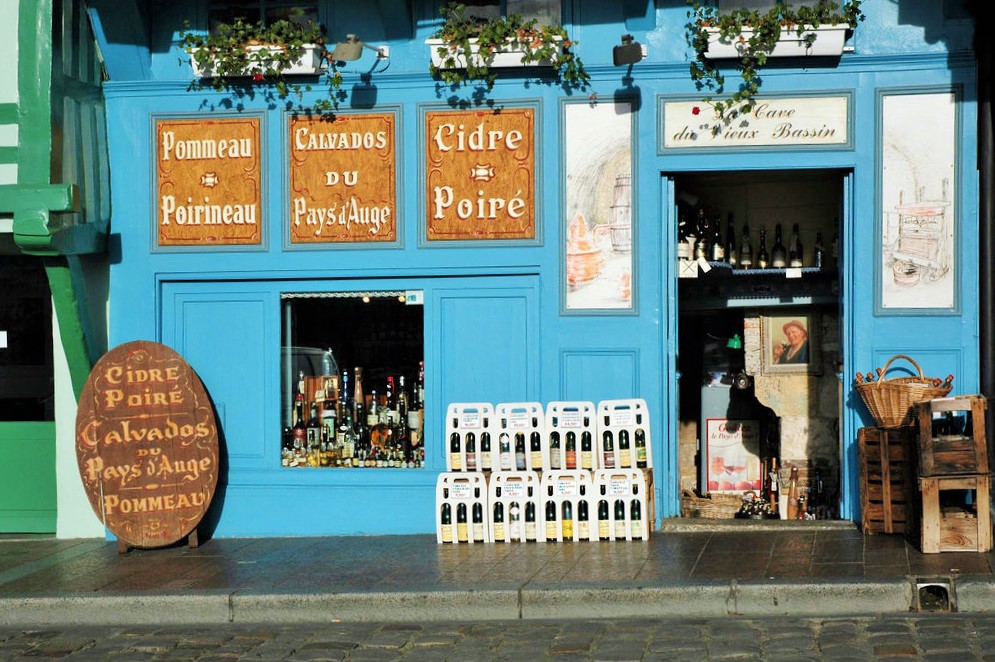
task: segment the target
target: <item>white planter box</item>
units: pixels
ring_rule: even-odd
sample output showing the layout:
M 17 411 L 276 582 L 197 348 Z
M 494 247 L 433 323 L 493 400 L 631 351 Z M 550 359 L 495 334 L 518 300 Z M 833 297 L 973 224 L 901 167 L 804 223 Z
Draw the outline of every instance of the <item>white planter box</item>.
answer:
M 777 45 L 769 57 L 838 56 L 842 54 L 847 31 L 850 27 L 845 24 L 817 26 L 806 30 L 804 34 L 815 33 L 816 39 L 811 45 L 807 44 L 804 38 L 798 36 L 796 29 L 783 28 Z M 707 54 L 710 59 L 733 58 L 741 58 L 743 49 L 747 47 L 752 31 L 744 30 L 741 36 L 729 39 L 721 39 L 718 28 L 705 28 L 710 35 Z
M 312 44 L 303 45 L 304 51 L 299 59 L 292 62 L 290 66 L 282 71 L 282 75 L 316 75 L 321 72 L 322 56 L 322 50 L 318 45 Z M 194 76 L 200 78 L 211 77 L 215 75 L 214 63 L 209 63 L 203 67 L 191 56 L 190 61 Z M 256 73 L 261 73 L 273 65 L 272 60 L 268 59 L 260 59 L 258 63 L 258 70 L 255 65 L 250 69 L 243 72 L 242 76 L 250 76 Z M 265 49 L 278 52 L 283 49 L 278 47 L 250 46 L 245 49 L 251 53 L 257 53 Z
M 471 61 L 476 66 L 485 66 L 489 68 L 503 68 L 533 66 L 548 67 L 553 66 L 553 58 L 547 58 L 532 62 L 522 63 L 522 57 L 526 49 L 518 43 L 509 43 L 507 47 L 498 50 L 483 59 L 479 54 L 475 45 L 476 40 L 471 39 Z M 424 42 L 429 46 L 432 64 L 438 68 L 464 69 L 467 65 L 466 55 L 460 51 L 454 54 L 455 66 L 446 67 L 447 55 L 440 55 L 439 50 L 445 43 L 440 39 L 428 39 Z

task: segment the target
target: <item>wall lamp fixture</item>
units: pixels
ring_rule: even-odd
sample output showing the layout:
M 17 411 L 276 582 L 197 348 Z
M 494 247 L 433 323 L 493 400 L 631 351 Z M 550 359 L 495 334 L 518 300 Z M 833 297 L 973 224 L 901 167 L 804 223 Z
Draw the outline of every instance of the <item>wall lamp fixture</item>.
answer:
M 332 59 L 339 61 L 354 61 L 359 59 L 364 48 L 374 51 L 377 55 L 377 59 L 384 59 L 389 58 L 389 46 L 384 45 L 378 46 L 372 46 L 360 41 L 356 34 L 347 34 L 345 42 L 338 42 L 331 54 Z
M 623 34 L 621 37 L 621 44 L 613 47 L 613 61 L 615 66 L 631 65 L 639 62 L 644 58 L 643 46 L 638 42 L 636 42 L 631 34 Z

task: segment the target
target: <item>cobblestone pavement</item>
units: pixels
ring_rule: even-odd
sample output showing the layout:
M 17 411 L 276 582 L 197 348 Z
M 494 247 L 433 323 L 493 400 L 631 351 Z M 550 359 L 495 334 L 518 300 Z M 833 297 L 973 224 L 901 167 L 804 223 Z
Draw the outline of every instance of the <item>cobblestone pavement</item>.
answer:
M 870 618 L 738 618 L 667 620 L 575 620 L 560 622 L 523 621 L 470 624 L 396 624 L 358 623 L 300 627 L 261 625 L 188 628 L 108 627 L 72 627 L 24 630 L 0 629 L 0 660 L 66 659 L 74 662 L 167 660 L 210 662 L 256 660 L 312 661 L 317 660 L 425 661 L 546 660 L 565 662 L 576 660 L 620 661 L 637 660 L 712 661 L 759 660 L 767 661 L 922 660 L 945 662 L 995 659 L 995 615 L 938 614 L 934 613 Z

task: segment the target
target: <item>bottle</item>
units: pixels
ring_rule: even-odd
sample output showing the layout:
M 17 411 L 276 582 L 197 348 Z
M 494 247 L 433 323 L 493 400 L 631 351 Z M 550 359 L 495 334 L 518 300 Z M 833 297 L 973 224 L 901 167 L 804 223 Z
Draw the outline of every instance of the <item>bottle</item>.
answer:
M 306 435 L 308 449 L 312 451 L 320 447 L 321 439 L 321 424 L 318 415 L 317 403 L 313 400 L 310 405 L 310 414 L 307 422 Z
M 527 501 L 525 508 L 525 537 L 527 542 L 537 542 L 537 534 L 536 511 L 534 501 Z
M 733 213 L 729 213 L 727 219 L 727 224 L 725 246 L 725 258 L 732 268 L 736 268 L 738 264 L 738 259 L 735 235 L 734 222 L 734 217 Z
M 450 437 L 450 471 L 462 471 L 462 457 L 459 433 L 454 431 Z
M 785 247 L 782 242 L 782 236 L 781 223 L 775 225 L 775 238 L 770 257 L 770 266 L 773 268 L 785 268 L 787 265 L 787 255 Z
M 614 526 L 614 535 L 616 540 L 625 540 L 627 531 L 625 505 L 623 500 L 619 499 L 615 501 L 614 513 L 615 517 Z
M 606 430 L 603 434 L 603 468 L 610 469 L 615 467 L 615 458 L 613 436 L 611 430 Z
M 307 425 L 305 419 L 303 400 L 303 394 L 298 394 L 295 404 L 294 417 L 294 423 L 292 428 L 293 446 L 295 454 L 301 454 L 307 446 Z
M 618 453 L 619 457 L 618 462 L 620 468 L 632 468 L 632 462 L 630 444 L 630 432 L 626 429 L 620 429 L 618 436 Z
M 499 465 L 502 470 L 511 470 L 513 463 L 510 435 L 506 432 L 502 432 L 499 437 Z
M 557 540 L 556 506 L 554 501 L 548 501 L 546 505 L 546 540 L 552 542 L 558 541 Z
M 461 502 L 457 506 L 457 542 L 468 542 L 467 517 L 467 509 L 466 504 Z
M 725 262 L 725 246 L 722 241 L 721 234 L 721 218 L 717 215 L 712 221 L 712 234 L 709 249 L 709 260 L 715 262 Z
M 509 509 L 509 536 L 512 541 L 520 541 L 523 536 L 521 517 L 521 509 L 518 502 L 511 502 Z
M 609 510 L 607 500 L 603 499 L 599 501 L 598 508 L 598 535 L 600 540 L 610 540 L 610 533 Z
M 765 227 L 761 226 L 760 233 L 760 244 L 757 259 L 757 268 L 764 269 L 768 268 L 770 261 L 766 246 L 766 232 Z
M 792 466 L 789 476 L 788 499 L 786 518 L 790 520 L 797 519 L 798 514 L 799 478 L 799 472 L 797 467 Z
M 688 241 L 688 224 L 684 213 L 680 213 L 677 226 L 677 232 L 676 255 L 679 260 L 689 260 L 691 257 L 691 250 Z
M 504 518 L 504 504 L 499 501 L 494 504 L 493 513 L 494 542 L 506 542 L 506 532 Z
M 707 260 L 710 254 L 710 240 L 711 238 L 710 225 L 703 208 L 699 208 L 696 232 L 697 240 L 695 244 L 693 255 L 695 259 L 703 259 Z
M 648 453 L 646 444 L 645 433 L 642 428 L 637 428 L 635 432 L 636 464 L 637 468 L 647 468 L 648 462 Z
M 593 466 L 592 433 L 588 430 L 584 430 L 581 435 L 581 469 L 592 470 Z
M 477 467 L 476 456 L 476 440 L 475 433 L 471 432 L 467 432 L 465 439 L 466 469 L 468 471 L 476 471 Z
M 750 235 L 749 224 L 744 224 L 743 232 L 738 259 L 739 267 L 743 269 L 751 269 L 753 265 L 752 245 Z
M 484 524 L 482 506 L 481 502 L 474 502 L 472 509 L 472 524 L 473 540 L 476 542 L 484 542 Z
M 441 537 L 443 543 L 453 543 L 452 517 L 451 506 L 448 502 L 444 502 L 441 507 L 440 524 L 441 522 Z
M 542 468 L 541 436 L 538 430 L 534 430 L 530 435 L 530 456 L 531 466 L 533 470 L 538 470 Z
M 776 457 L 772 457 L 770 463 L 770 469 L 768 475 L 768 492 L 767 496 L 770 510 L 770 512 L 776 514 L 778 511 L 779 484 L 778 464 Z
M 565 467 L 569 470 L 577 469 L 576 437 L 576 434 L 573 430 L 566 432 L 565 439 Z
M 562 536 L 563 540 L 572 540 L 574 536 L 573 531 L 573 524 L 572 503 L 568 500 L 562 502 L 561 508 L 562 514 Z
M 486 430 L 481 433 L 481 467 L 482 471 L 491 471 L 493 467 L 492 462 L 492 455 L 491 448 L 490 433 Z
M 561 469 L 560 442 L 560 433 L 557 431 L 553 431 L 550 435 L 550 468 L 556 470 Z
M 814 267 L 818 269 L 822 269 L 826 268 L 825 252 L 824 245 L 823 245 L 821 232 L 817 232 L 814 247 Z
M 589 507 L 586 498 L 579 501 L 577 509 L 578 511 L 577 540 L 590 540 L 589 513 Z
M 521 471 L 526 470 L 527 466 L 526 460 L 525 437 L 524 432 L 517 432 L 515 435 L 515 469 Z
M 633 499 L 630 508 L 630 521 L 631 535 L 633 539 L 642 538 L 642 530 L 641 507 L 640 501 L 637 499 Z
M 788 249 L 789 259 L 788 265 L 793 268 L 802 268 L 804 263 L 803 251 L 803 247 L 801 242 L 798 223 L 794 223 L 792 229 L 792 233 L 789 239 Z

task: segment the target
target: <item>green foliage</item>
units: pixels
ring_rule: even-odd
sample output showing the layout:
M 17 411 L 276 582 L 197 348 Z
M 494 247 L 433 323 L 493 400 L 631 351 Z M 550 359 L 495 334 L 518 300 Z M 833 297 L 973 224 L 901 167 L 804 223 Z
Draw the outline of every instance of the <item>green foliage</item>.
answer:
M 751 110 L 762 83 L 760 73 L 784 30 L 792 30 L 810 46 L 817 36 L 805 26 L 844 24 L 854 29 L 865 18 L 860 10 L 861 0 L 845 0 L 841 6 L 839 0 L 820 0 L 816 6 L 793 7 L 789 4 L 778 4 L 764 13 L 741 7 L 724 13 L 698 0 L 686 0 L 690 8 L 687 14 L 686 33 L 688 42 L 695 51 L 696 58 L 690 63 L 690 75 L 699 90 L 706 89 L 720 95 L 724 93 L 725 78 L 717 66 L 707 56 L 710 34 L 709 29 L 718 29 L 721 39 L 740 43 L 741 58 L 736 62 L 742 82 L 732 94 L 718 100 L 709 95 L 702 100 L 713 107 L 719 116 L 730 119 Z M 744 30 L 753 31 L 749 36 L 743 35 Z
M 487 20 L 466 15 L 466 6 L 458 2 L 449 2 L 439 10 L 446 22 L 431 36 L 444 42 L 437 50 L 443 66 L 429 65 L 432 76 L 455 88 L 470 81 L 480 83 L 488 90 L 492 89 L 497 76 L 487 65 L 486 60 L 489 54 L 512 47 L 521 48 L 523 65 L 549 60 L 558 80 L 567 87 L 585 89 L 589 81 L 589 77 L 580 58 L 571 49 L 578 43 L 572 41 L 563 27 L 539 25 L 536 19 L 524 20 L 520 15 L 512 14 Z M 471 46 L 479 50 L 480 57 L 470 57 Z
M 262 95 L 269 101 L 280 101 L 289 109 L 319 114 L 328 113 L 337 108 L 342 96 L 339 90 L 343 79 L 325 44 L 325 28 L 299 13 L 264 25 L 262 21 L 252 24 L 239 17 L 232 24 L 222 23 L 213 34 L 205 35 L 191 31 L 188 23 L 180 36 L 179 46 L 188 52 L 204 74 L 203 78 L 195 78 L 188 87 L 188 91 L 198 91 L 207 87 L 230 95 L 237 100 L 253 94 L 253 85 L 263 84 Z M 311 90 L 311 84 L 302 84 L 289 79 L 284 74 L 305 52 L 305 45 L 314 45 L 326 66 L 322 68 L 321 76 L 328 85 L 328 98 L 319 98 L 306 109 L 302 105 L 303 92 Z

